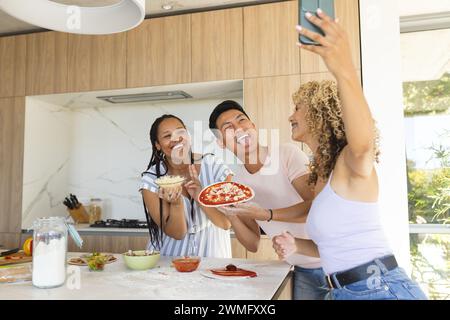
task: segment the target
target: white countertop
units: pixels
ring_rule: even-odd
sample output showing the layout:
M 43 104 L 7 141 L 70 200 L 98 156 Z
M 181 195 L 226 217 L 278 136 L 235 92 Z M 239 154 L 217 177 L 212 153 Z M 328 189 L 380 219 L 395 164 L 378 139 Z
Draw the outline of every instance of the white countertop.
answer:
M 47 299 L 53 300 L 110 299 L 191 300 L 268 300 L 272 298 L 279 288 L 290 271 L 290 265 L 280 261 L 258 261 L 239 259 L 203 258 L 200 265 L 199 269 L 191 273 L 179 273 L 171 265 L 172 257 L 162 257 L 157 266 L 153 269 L 142 271 L 129 270 L 123 262 L 120 254 L 114 254 L 119 259 L 111 264 L 106 265 L 104 271 L 94 272 L 89 271 L 88 267 L 70 267 L 80 271 L 80 289 L 75 289 L 69 287 L 75 283 L 75 271 L 67 276 L 66 285 L 51 289 L 40 289 L 33 286 L 31 282 L 8 284 L 0 284 L 0 300 Z M 257 272 L 258 276 L 254 278 L 222 279 L 208 278 L 202 274 L 210 274 L 207 269 L 214 268 L 224 268 L 228 263 Z M 81 253 L 69 253 L 69 257 L 77 256 Z
M 118 235 L 122 236 L 126 235 L 131 236 L 148 236 L 149 232 L 147 228 L 98 228 L 92 227 L 88 224 L 76 224 L 75 226 L 80 235 L 86 234 L 91 235 Z M 235 237 L 235 233 L 231 229 L 230 234 L 231 237 Z M 261 238 L 267 238 L 267 235 L 261 235 Z
M 92 227 L 88 224 L 76 224 L 75 226 L 76 230 L 80 233 L 81 236 L 86 235 L 92 235 L 113 236 L 148 236 L 149 232 L 147 228 L 98 228 Z M 23 229 L 22 233 L 32 234 L 32 230 L 27 230 Z M 233 239 L 236 236 L 233 230 L 230 231 L 230 235 Z M 261 238 L 268 238 L 268 236 L 262 233 Z

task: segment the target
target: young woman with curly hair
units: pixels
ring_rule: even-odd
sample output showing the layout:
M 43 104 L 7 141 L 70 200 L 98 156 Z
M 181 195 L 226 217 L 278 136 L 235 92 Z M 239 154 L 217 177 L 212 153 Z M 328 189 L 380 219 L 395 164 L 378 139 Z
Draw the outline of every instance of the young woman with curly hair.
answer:
M 330 71 L 337 80 L 337 84 L 331 81 L 311 82 L 302 85 L 293 96 L 296 106 L 295 111 L 289 119 L 292 126 L 292 136 L 294 140 L 306 143 L 312 151 L 314 156 L 311 169 L 310 183 L 315 186 L 315 196 L 308 215 L 306 226 L 308 234 L 312 240 L 296 239 L 287 233 L 273 238 L 273 246 L 282 260 L 294 253 L 320 257 L 330 291 L 327 298 L 340 300 L 379 299 L 427 299 L 418 285 L 408 278 L 403 269 L 399 268 L 383 231 L 379 216 L 378 197 L 378 179 L 374 164 L 377 159 L 377 137 L 374 121 L 360 85 L 359 79 L 352 62 L 350 48 L 346 33 L 338 23 L 319 10 L 316 15 L 308 14 L 309 20 L 325 31 L 325 37 L 297 26 L 299 33 L 318 42 L 320 46 L 299 45 L 303 49 L 320 55 Z

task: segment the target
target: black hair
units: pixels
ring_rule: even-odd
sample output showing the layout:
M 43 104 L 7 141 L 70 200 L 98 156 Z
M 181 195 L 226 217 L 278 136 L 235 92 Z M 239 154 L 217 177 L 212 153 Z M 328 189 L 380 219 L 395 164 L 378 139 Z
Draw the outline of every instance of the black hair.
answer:
M 168 169 L 165 160 L 164 153 L 156 148 L 156 143 L 158 140 L 158 130 L 160 125 L 164 120 L 172 118 L 181 122 L 184 127 L 186 126 L 181 119 L 174 115 L 166 114 L 155 120 L 151 127 L 149 136 L 152 146 L 152 156 L 145 172 L 143 172 L 141 176 L 145 174 L 155 174 L 149 171 L 152 166 L 155 166 L 156 176 L 158 178 L 167 174 Z M 163 234 L 164 228 L 162 199 L 159 197 L 159 209 L 160 223 L 161 227 L 159 227 L 149 214 L 144 199 L 143 201 L 144 209 L 150 236 L 150 241 L 154 247 L 160 250 L 163 244 Z M 191 159 L 191 163 L 193 163 L 193 156 L 191 151 L 190 153 Z M 192 204 L 191 206 L 191 215 L 194 215 Z M 160 170 L 164 167 L 164 173 Z
M 235 101 L 231 100 L 226 100 L 217 105 L 211 114 L 209 118 L 209 128 L 215 133 L 216 129 L 218 129 L 217 124 L 217 120 L 220 116 L 222 114 L 227 111 L 232 110 L 237 110 L 241 112 L 249 119 L 251 119 L 249 117 L 241 105 Z

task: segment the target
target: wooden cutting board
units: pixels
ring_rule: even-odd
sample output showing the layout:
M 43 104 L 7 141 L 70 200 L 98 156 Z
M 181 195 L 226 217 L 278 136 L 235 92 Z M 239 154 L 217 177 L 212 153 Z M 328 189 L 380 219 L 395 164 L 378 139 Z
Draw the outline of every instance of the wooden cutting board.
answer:
M 23 252 L 19 252 L 14 254 L 13 254 L 6 257 L 0 257 L 0 266 L 10 265 L 23 263 L 32 262 L 32 256 L 28 256 Z M 10 259 L 7 258 L 9 257 Z

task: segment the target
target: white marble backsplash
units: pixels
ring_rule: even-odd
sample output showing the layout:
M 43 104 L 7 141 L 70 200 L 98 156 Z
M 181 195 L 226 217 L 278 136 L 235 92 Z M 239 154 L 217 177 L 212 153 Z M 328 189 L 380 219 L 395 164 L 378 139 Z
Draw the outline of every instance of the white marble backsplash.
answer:
M 103 218 L 121 219 L 125 218 L 145 220 L 141 196 L 138 191 L 141 172 L 145 170 L 151 155 L 151 145 L 149 139 L 149 132 L 151 125 L 156 118 L 167 112 L 182 118 L 192 134 L 195 121 L 202 120 L 204 137 L 194 136 L 194 152 L 219 152 L 216 144 L 203 145 L 203 150 L 199 150 L 199 143 L 203 140 L 211 139 L 211 134 L 208 129 L 208 118 L 213 108 L 225 99 L 189 100 L 156 104 L 127 104 L 106 106 L 93 102 L 89 105 L 84 101 L 82 107 L 77 107 L 76 99 L 61 105 L 57 105 L 39 97 L 27 97 L 26 110 L 23 197 L 23 211 L 22 228 L 29 228 L 36 218 L 47 216 L 63 216 L 68 214 L 62 202 L 69 193 L 73 193 L 80 199 L 99 198 L 103 200 Z M 233 99 L 242 104 L 242 99 Z

